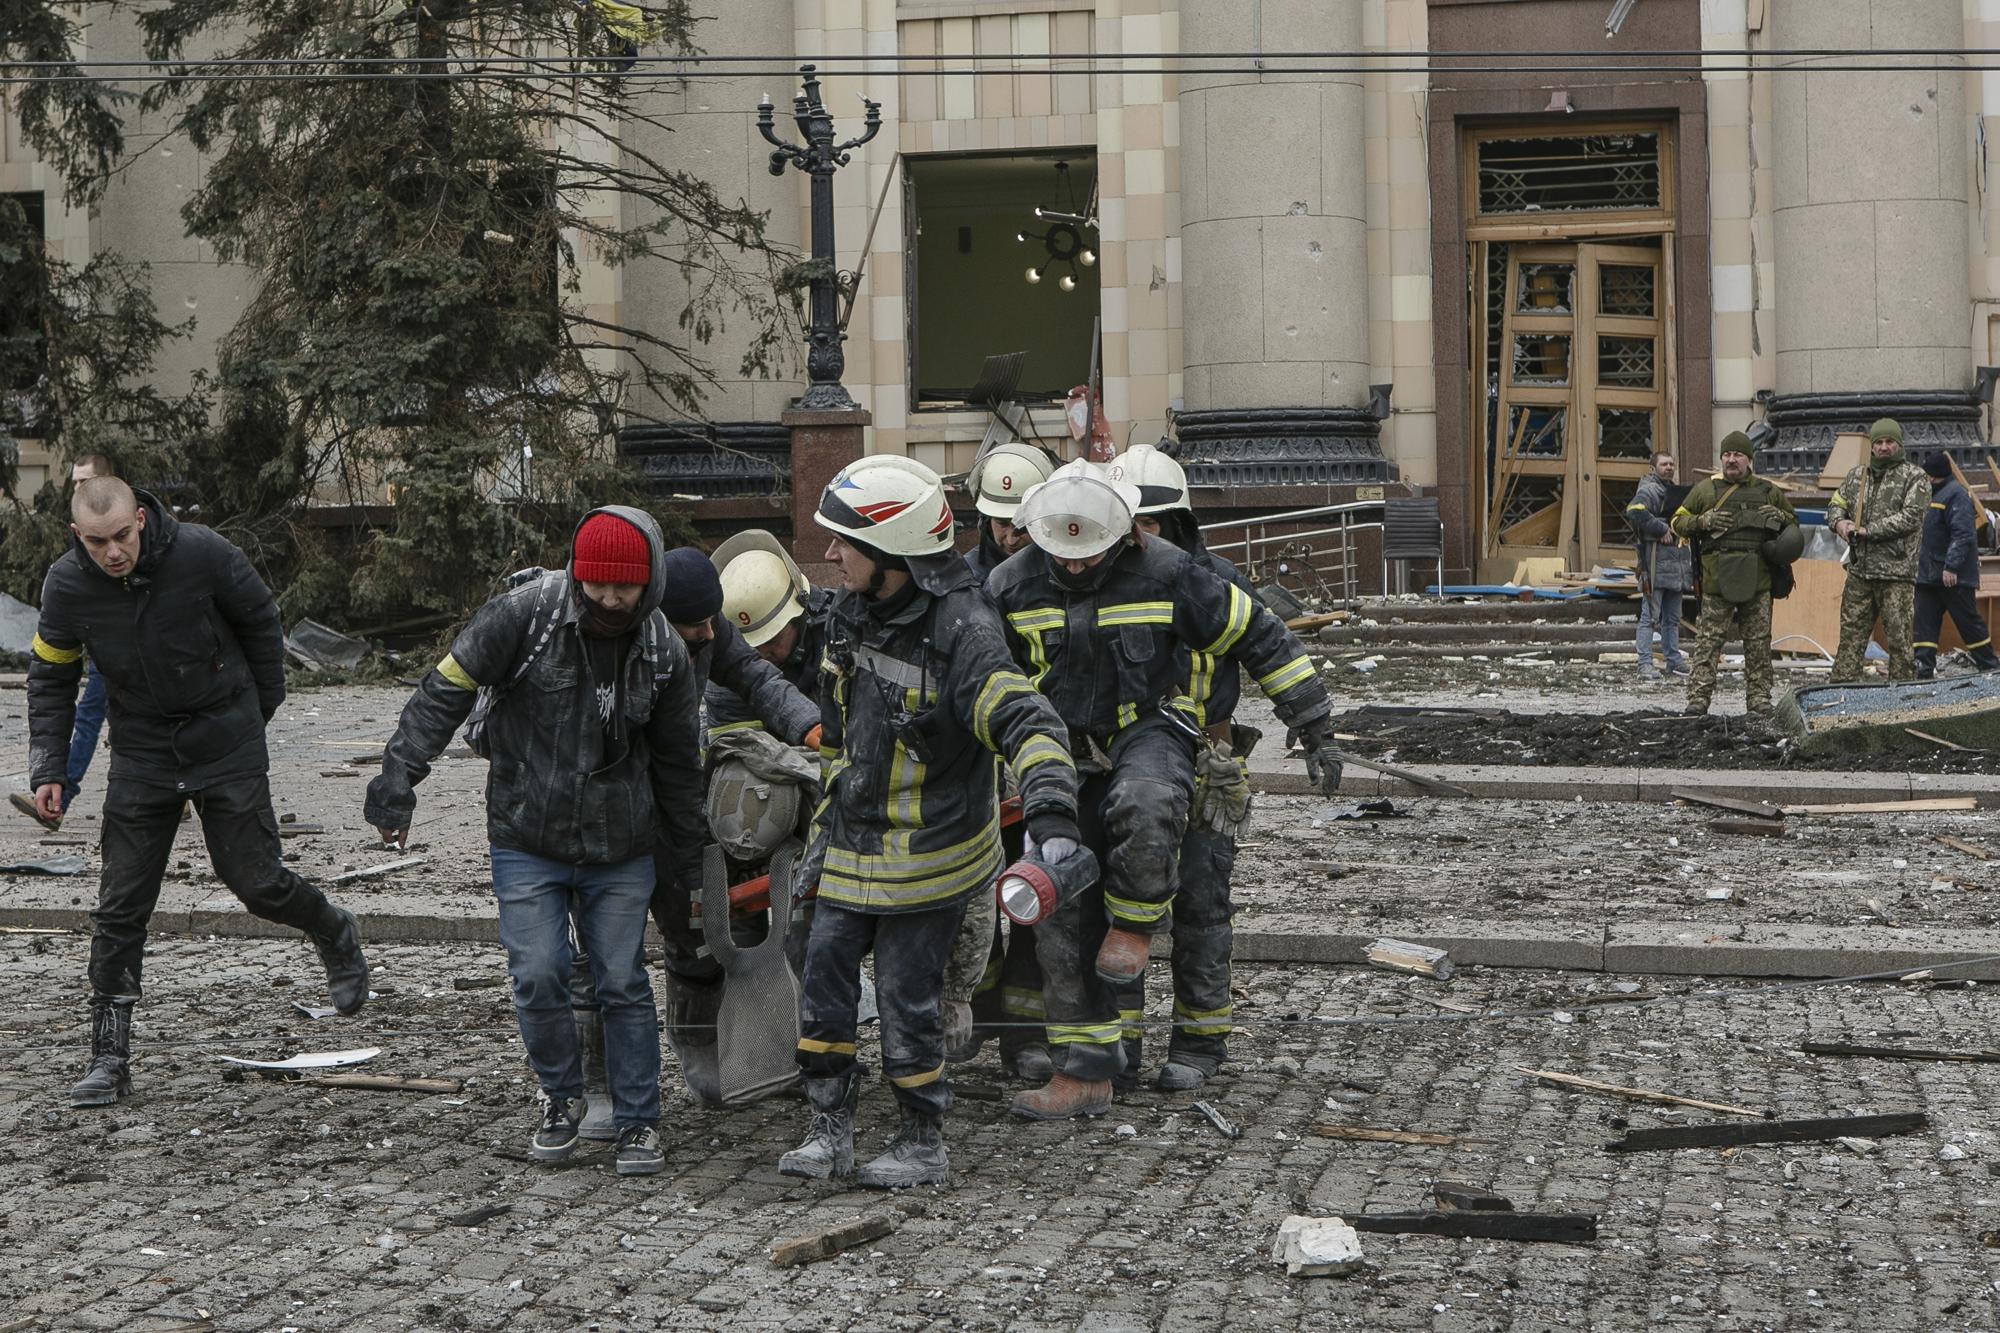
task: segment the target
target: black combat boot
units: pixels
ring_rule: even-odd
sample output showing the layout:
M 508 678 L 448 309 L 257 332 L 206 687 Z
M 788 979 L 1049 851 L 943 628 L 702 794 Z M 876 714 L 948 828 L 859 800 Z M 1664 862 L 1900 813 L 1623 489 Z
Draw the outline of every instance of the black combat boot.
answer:
M 92 1049 L 90 1064 L 85 1074 L 71 1089 L 70 1100 L 73 1107 L 111 1106 L 131 1091 L 129 1071 L 130 1036 L 134 999 L 93 993 L 91 1001 Z
M 349 911 L 328 904 L 338 923 L 331 933 L 313 935 L 313 941 L 326 970 L 330 997 L 339 1015 L 350 1016 L 363 1009 L 369 994 L 369 969 L 363 953 L 357 920 Z
M 805 1081 L 806 1095 L 813 1109 L 806 1139 L 799 1147 L 781 1156 L 778 1168 L 781 1174 L 812 1179 L 843 1178 L 853 1174 L 853 1132 L 859 1080 L 854 1072 L 832 1078 L 810 1078 Z
M 941 1134 L 942 1118 L 904 1107 L 901 1114 L 901 1129 L 882 1154 L 860 1168 L 856 1178 L 858 1185 L 871 1188 L 904 1188 L 930 1184 L 943 1184 L 949 1181 L 949 1160 Z

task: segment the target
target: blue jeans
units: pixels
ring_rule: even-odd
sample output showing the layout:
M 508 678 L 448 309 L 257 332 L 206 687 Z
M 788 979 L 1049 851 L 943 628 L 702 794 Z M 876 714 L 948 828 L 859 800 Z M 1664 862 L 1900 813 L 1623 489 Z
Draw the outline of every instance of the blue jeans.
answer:
M 583 1095 L 581 1057 L 571 1005 L 572 917 L 580 944 L 589 957 L 602 1020 L 608 1081 L 617 1128 L 657 1125 L 660 1117 L 660 1048 L 656 1007 L 644 966 L 643 937 L 656 873 L 651 855 L 607 865 L 574 865 L 496 846 L 490 849 L 500 937 L 507 954 L 517 1021 L 528 1057 L 542 1090 L 553 1099 Z
M 1654 589 L 1641 598 L 1636 637 L 1636 650 L 1639 668 L 1642 673 L 1652 670 L 1652 645 L 1654 630 L 1658 630 L 1663 656 L 1670 669 L 1685 658 L 1679 647 L 1679 636 L 1683 591 Z
M 81 781 L 91 763 L 106 716 L 108 700 L 108 691 L 104 677 L 95 671 L 93 664 L 86 662 L 87 673 L 83 689 L 75 710 L 66 779 L 62 795 L 62 809 L 66 811 L 80 789 Z

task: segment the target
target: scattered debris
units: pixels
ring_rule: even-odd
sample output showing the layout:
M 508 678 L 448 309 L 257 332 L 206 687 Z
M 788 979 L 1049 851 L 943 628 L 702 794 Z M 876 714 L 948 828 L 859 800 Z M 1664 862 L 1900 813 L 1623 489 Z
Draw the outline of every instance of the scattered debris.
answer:
M 1418 1145 L 1451 1146 L 1464 1142 L 1484 1142 L 1456 1135 L 1438 1133 L 1316 1123 L 1310 1126 L 1310 1131 L 1317 1136 L 1338 1139 Z
M 1936 835 L 1934 839 L 1938 843 L 1984 861 L 1995 859 L 1995 853 L 1979 845 L 1947 835 Z
M 1340 757 L 1343 765 L 1377 772 L 1409 783 L 1431 793 L 1470 799 L 1472 793 L 1463 787 L 1410 770 L 1341 752 Z
M 1357 1231 L 1414 1234 L 1574 1244 L 1586 1244 L 1596 1241 L 1597 1216 L 1589 1214 L 1547 1213 L 1522 1213 L 1507 1211 L 1429 1210 L 1411 1213 L 1354 1215 L 1346 1219 Z
M 379 865 L 350 871 L 334 876 L 325 882 L 331 884 L 338 884 L 360 880 L 377 878 L 425 864 L 427 860 L 426 856 L 419 855 L 400 859 Z
M 1547 1083 L 1633 1100 L 1681 1106 L 1727 1114 L 1770 1120 L 1775 1119 L 1775 1113 L 1644 1089 L 1621 1086 L 1566 1074 L 1517 1066 L 1518 1072 Z
M 352 670 L 375 651 L 370 644 L 343 634 L 309 619 L 301 619 L 285 637 L 284 646 L 293 659 L 309 670 L 322 670 L 330 667 L 343 670 Z
M 1899 924 L 1883 902 L 1878 898 L 1871 897 L 1866 900 L 1866 907 L 1884 924 L 1895 928 Z
M 56 876 L 75 876 L 84 873 L 86 866 L 85 857 L 71 853 L 58 855 L 38 860 L 25 860 L 0 864 L 0 873 L 13 873 Z
M 1314 827 L 1331 822 L 1366 819 L 1393 818 L 1408 818 L 1408 811 L 1398 811 L 1388 798 L 1379 798 L 1374 800 L 1322 806 L 1312 814 Z
M 1928 1127 L 1928 1116 L 1919 1112 L 1817 1119 L 1769 1120 L 1759 1124 L 1724 1123 L 1632 1129 L 1623 1138 L 1606 1146 L 1608 1151 L 1620 1152 L 1739 1146 L 1745 1144 L 1877 1137 L 1915 1133 Z
M 39 625 L 39 611 L 8 594 L 0 593 L 0 649 L 10 653 L 25 655 L 29 653 Z
M 1731 835 L 1782 838 L 1786 836 L 1786 826 L 1781 819 L 1723 818 L 1711 821 L 1708 827 L 1714 832 Z
M 1801 804 L 1784 806 L 1781 811 L 1787 815 L 1809 814 L 1816 815 L 1847 814 L 1906 813 L 1970 811 L 1976 809 L 1977 801 L 1973 796 L 1922 798 L 1912 800 L 1824 804 Z
M 320 824 L 294 821 L 280 824 L 279 831 L 280 838 L 290 838 L 319 835 L 325 833 L 325 826 Z
M 509 978 L 504 975 L 486 975 L 471 977 L 455 977 L 452 981 L 452 988 L 456 991 L 467 991 L 476 989 L 495 988 L 507 984 Z
M 477 1227 L 512 1210 L 512 1204 L 496 1203 L 462 1212 L 446 1219 L 446 1225 L 463 1228 Z
M 1981 754 L 1986 752 L 1978 748 L 1961 745 L 1913 727 L 1905 727 L 1904 731 L 1913 737 L 1956 751 L 1971 754 Z
M 1765 821 L 1779 820 L 1783 812 L 1779 807 L 1763 802 L 1743 800 L 1695 790 L 1677 789 L 1671 792 L 1672 799 L 1693 804 L 1701 805 Z
M 2000 1050 L 1959 1051 L 1906 1047 L 1857 1045 L 1837 1042 L 1807 1042 L 1802 1044 L 1801 1048 L 1806 1054 L 1833 1057 L 1895 1059 L 1919 1061 L 1939 1061 L 2000 1063 Z
M 247 1068 L 269 1070 L 310 1070 L 334 1068 L 363 1062 L 380 1054 L 382 1048 L 362 1048 L 335 1052 L 305 1053 L 277 1061 L 256 1060 L 224 1055 L 216 1057 L 228 1063 Z
M 813 1235 L 775 1242 L 769 1255 L 774 1266 L 787 1267 L 799 1265 L 830 1257 L 854 1246 L 888 1235 L 896 1229 L 896 1220 L 884 1214 L 872 1214 Z
M 333 1006 L 311 1006 L 301 1002 L 294 1001 L 292 1006 L 294 1010 L 300 1013 L 309 1019 L 317 1021 L 336 1015 L 339 1011 Z
M 1485 1189 L 1456 1182 L 1438 1181 L 1433 1185 L 1433 1197 L 1438 1208 L 1445 1211 L 1458 1210 L 1488 1212 L 1511 1212 L 1515 1209 L 1511 1200 Z
M 1446 950 L 1382 937 L 1367 948 L 1365 958 L 1370 965 L 1387 970 L 1401 971 L 1442 980 L 1448 980 L 1455 970 Z
M 1284 1265 L 1289 1277 L 1345 1276 L 1363 1266 L 1364 1256 L 1356 1230 L 1341 1218 L 1316 1218 L 1290 1214 L 1282 1221 L 1274 1242 L 1271 1255 L 1272 1262 Z
M 411 1091 L 432 1094 L 455 1094 L 463 1089 L 463 1080 L 446 1077 L 419 1077 L 355 1074 L 329 1074 L 296 1080 L 302 1084 L 324 1087 L 379 1091 Z
M 1242 1137 L 1243 1130 L 1227 1118 L 1208 1101 L 1196 1101 L 1192 1108 L 1200 1114 L 1220 1133 L 1227 1139 L 1237 1140 Z

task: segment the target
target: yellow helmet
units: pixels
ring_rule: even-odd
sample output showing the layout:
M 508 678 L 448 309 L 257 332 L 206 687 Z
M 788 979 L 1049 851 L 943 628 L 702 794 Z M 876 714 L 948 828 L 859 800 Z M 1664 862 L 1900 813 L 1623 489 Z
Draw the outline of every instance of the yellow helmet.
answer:
M 1012 519 L 1029 489 L 1049 479 L 1056 466 L 1041 449 L 1018 441 L 1006 441 L 997 445 L 981 458 L 967 476 L 966 489 L 973 496 L 976 510 L 985 517 Z
M 781 543 L 769 531 L 753 529 L 733 535 L 718 546 L 710 557 L 719 573 L 723 594 L 722 613 L 753 649 L 776 637 L 790 623 L 805 613 L 810 585 Z

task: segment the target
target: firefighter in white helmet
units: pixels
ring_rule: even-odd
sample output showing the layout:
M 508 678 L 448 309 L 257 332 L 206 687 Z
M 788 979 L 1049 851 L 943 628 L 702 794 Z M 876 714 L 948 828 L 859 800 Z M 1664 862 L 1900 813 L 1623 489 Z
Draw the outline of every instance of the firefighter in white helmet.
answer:
M 808 699 L 814 697 L 827 617 L 834 598 L 833 590 L 813 588 L 781 542 L 769 531 L 754 529 L 734 534 L 715 548 L 710 557 L 718 572 L 722 591 L 721 617 L 731 623 L 748 646 Z M 762 722 L 739 695 L 711 684 L 703 701 L 710 734 L 738 726 L 760 727 Z
M 1041 448 L 1017 441 L 1006 441 L 995 446 L 978 460 L 967 476 L 966 488 L 980 517 L 978 545 L 964 557 L 982 584 L 995 567 L 1030 544 L 1029 534 L 1012 522 L 1028 490 L 1048 479 L 1057 465 Z
M 1250 799 L 1247 760 L 1261 733 L 1232 720 L 1241 696 L 1241 672 L 1235 661 L 1198 652 L 1190 653 L 1186 689 L 1204 733 L 1196 742 L 1196 784 L 1189 822 L 1179 853 L 1180 884 L 1172 915 L 1173 1024 L 1167 1060 L 1158 1070 L 1157 1085 L 1164 1090 L 1185 1091 L 1199 1087 L 1223 1062 L 1231 1026 L 1231 881 L 1239 833 L 1249 819 Z M 1155 446 L 1135 445 L 1109 464 L 1111 472 L 1137 489 L 1136 526 L 1143 532 L 1174 544 L 1216 575 L 1254 599 L 1254 589 L 1234 564 L 1207 550 L 1192 509 L 1186 473 L 1177 461 Z M 1130 1019 L 1125 1042 L 1128 1075 L 1136 1079 L 1143 1044 L 1136 1020 L 1144 1009 L 1144 974 L 1120 1000 L 1121 1019 Z
M 1076 847 L 1076 774 L 1061 721 L 1011 661 L 997 616 L 952 544 L 953 520 L 942 484 L 928 467 L 880 454 L 851 463 L 826 487 L 814 518 L 833 535 L 826 558 L 840 567 L 841 588 L 832 609 L 820 694 L 826 794 L 815 816 L 801 882 L 819 887 L 807 948 L 798 1057 L 812 1111 L 807 1140 L 780 1160 L 781 1173 L 812 1178 L 854 1175 L 863 1186 L 888 1187 L 944 1182 L 949 1171 L 940 1125 L 952 1099 L 944 1075 L 943 974 L 969 897 L 990 894 L 1002 865 L 997 756 L 1016 774 L 1031 837 L 1059 853 Z M 883 1071 L 901 1104 L 902 1128 L 884 1153 L 854 1172 L 853 1117 L 862 1071 L 855 1057 L 860 963 L 872 950 L 882 1029 Z
M 1016 660 L 1062 715 L 1083 781 L 1081 808 L 1084 837 L 1103 865 L 1102 891 L 1084 894 L 1036 926 L 1050 1038 L 1064 1053 L 1049 1085 L 1016 1097 L 1013 1113 L 1033 1120 L 1107 1113 L 1124 1060 L 1117 990 L 1143 973 L 1151 936 L 1170 930 L 1180 848 L 1195 790 L 1195 739 L 1201 735 L 1200 712 L 1187 692 L 1185 654 L 1198 652 L 1249 664 L 1282 718 L 1308 736 L 1308 765 L 1324 791 L 1340 777 L 1327 721 L 1331 705 L 1305 650 L 1268 609 L 1179 549 L 1134 531 L 1140 493 L 1097 464 L 1078 460 L 1029 493 L 1018 517 L 1033 535 L 1034 548 L 995 571 L 987 590 L 1005 617 Z

